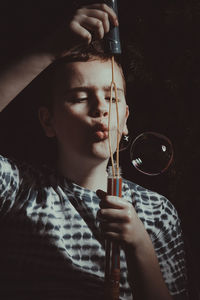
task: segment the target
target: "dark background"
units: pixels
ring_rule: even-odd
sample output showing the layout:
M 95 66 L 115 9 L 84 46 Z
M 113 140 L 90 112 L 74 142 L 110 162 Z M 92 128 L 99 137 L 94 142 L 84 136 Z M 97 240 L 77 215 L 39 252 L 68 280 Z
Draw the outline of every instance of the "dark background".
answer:
M 154 131 L 164 134 L 172 141 L 174 149 L 174 160 L 167 172 L 159 176 L 153 177 L 142 175 L 131 166 L 128 151 L 121 154 L 121 161 L 125 177 L 156 191 L 168 197 L 178 210 L 189 249 L 188 254 L 192 257 L 194 277 L 199 283 L 200 252 L 199 237 L 199 208 L 200 128 L 199 123 L 200 115 L 199 111 L 200 91 L 200 1 L 196 0 L 186 1 L 171 0 L 155 1 L 133 0 L 118 0 L 119 9 L 120 33 L 123 52 L 122 57 L 124 64 L 127 81 L 128 100 L 131 111 L 129 122 L 130 134 L 133 138 L 145 131 Z M 61 23 L 65 22 L 77 5 L 94 1 L 20 1 L 0 1 L 0 61 L 1 69 L 18 56 L 23 55 L 38 44 Z M 40 139 L 42 133 L 34 118 L 32 103 L 35 96 L 34 83 L 24 91 L 1 113 L 0 128 L 3 154 L 13 156 L 19 159 L 30 160 L 31 153 L 37 154 L 43 151 Z

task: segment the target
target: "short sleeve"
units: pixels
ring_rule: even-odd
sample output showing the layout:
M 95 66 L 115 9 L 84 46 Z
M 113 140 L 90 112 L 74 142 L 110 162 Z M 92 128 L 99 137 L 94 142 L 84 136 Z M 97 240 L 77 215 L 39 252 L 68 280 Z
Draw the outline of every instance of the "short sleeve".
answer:
M 17 167 L 13 161 L 1 156 L 0 157 L 0 209 L 1 213 L 7 206 L 11 207 L 13 203 L 19 188 L 19 171 Z
M 147 189 L 139 185 L 126 181 L 126 197 L 132 197 L 132 202 L 140 219 L 143 223 L 152 241 L 159 263 L 163 278 L 168 288 L 168 289 L 174 300 L 184 300 L 188 299 L 188 281 L 185 250 L 180 220 L 177 211 L 171 202 L 165 197 L 153 191 Z
M 179 218 L 175 208 L 165 197 L 164 200 L 164 205 L 161 215 L 162 223 L 163 225 L 157 237 L 154 241 L 154 245 L 157 255 L 164 280 L 167 285 L 170 292 L 172 296 L 182 295 L 183 299 L 187 299 L 187 275 L 185 254 L 184 245 L 181 227 Z M 163 216 L 167 216 L 169 217 L 163 220 Z

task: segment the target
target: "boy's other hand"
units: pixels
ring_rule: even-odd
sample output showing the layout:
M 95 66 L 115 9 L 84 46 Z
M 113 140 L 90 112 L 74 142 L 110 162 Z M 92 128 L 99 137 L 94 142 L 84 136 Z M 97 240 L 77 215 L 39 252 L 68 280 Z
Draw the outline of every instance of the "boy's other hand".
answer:
M 111 25 L 118 26 L 118 20 L 116 15 L 112 8 L 103 3 L 101 4 L 94 4 L 82 7 L 76 10 L 74 14 L 70 20 L 60 28 L 51 36 L 44 42 L 43 47 L 46 51 L 52 54 L 55 60 L 66 55 L 69 50 L 82 44 L 90 44 L 92 40 L 103 39 L 104 35 L 109 31 Z
M 91 4 L 93 5 L 86 6 L 81 8 L 77 10 L 69 25 L 71 31 L 78 37 L 89 44 L 91 42 L 92 38 L 97 39 L 102 39 L 107 32 L 109 31 L 110 27 L 110 23 L 114 25 L 114 26 L 118 26 L 118 22 L 117 17 L 115 13 L 110 7 L 105 4 Z

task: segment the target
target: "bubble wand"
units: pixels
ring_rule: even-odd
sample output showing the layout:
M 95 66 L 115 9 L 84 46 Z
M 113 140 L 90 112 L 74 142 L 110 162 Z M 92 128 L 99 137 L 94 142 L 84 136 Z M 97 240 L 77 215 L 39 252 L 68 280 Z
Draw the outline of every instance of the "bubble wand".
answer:
M 114 78 L 114 68 L 115 64 L 114 55 L 121 54 L 121 48 L 119 36 L 119 27 L 111 27 L 110 31 L 104 36 L 105 50 L 106 52 L 111 54 L 112 80 L 110 90 L 110 98 L 108 122 L 108 133 L 109 149 L 111 161 L 111 167 L 109 168 L 108 179 L 107 194 L 115 196 L 122 197 L 122 181 L 119 164 L 119 146 L 120 138 L 119 121 L 118 102 L 117 89 Z M 161 174 L 167 170 L 173 161 L 173 147 L 171 141 L 165 136 L 156 132 L 149 131 L 141 134 L 131 143 L 130 154 L 131 162 L 136 169 L 143 174 L 153 176 Z M 111 241 L 107 239 L 105 250 L 106 254 L 105 271 L 105 300 L 119 300 L 120 290 L 120 248 L 119 243 Z M 116 106 L 117 138 L 116 157 L 116 162 L 114 162 L 112 149 L 111 145 L 110 126 L 113 89 L 115 94 Z M 105 0 L 104 2 L 114 10 L 118 16 L 117 4 L 117 0 Z
M 110 89 L 110 101 L 109 105 L 108 126 L 108 133 L 109 149 L 111 161 L 111 168 L 109 169 L 107 193 L 114 196 L 121 197 L 122 195 L 122 180 L 120 172 L 119 161 L 119 144 L 120 140 L 119 121 L 118 101 L 117 90 L 116 84 L 114 78 L 114 68 L 115 62 L 114 55 L 121 54 L 121 48 L 119 36 L 119 27 L 111 27 L 110 31 L 106 35 L 104 38 L 105 47 L 105 51 L 112 55 L 111 60 L 112 75 L 112 79 Z M 105 272 L 105 300 L 119 300 L 120 280 L 120 247 L 118 243 L 106 239 L 106 246 L 105 253 L 106 251 Z M 116 160 L 115 164 L 113 157 L 113 153 L 111 145 L 110 126 L 112 104 L 112 100 L 113 90 L 115 95 L 116 112 L 117 132 L 117 139 Z M 108 0 L 104 2 L 113 9 L 118 16 L 117 4 L 117 0 Z

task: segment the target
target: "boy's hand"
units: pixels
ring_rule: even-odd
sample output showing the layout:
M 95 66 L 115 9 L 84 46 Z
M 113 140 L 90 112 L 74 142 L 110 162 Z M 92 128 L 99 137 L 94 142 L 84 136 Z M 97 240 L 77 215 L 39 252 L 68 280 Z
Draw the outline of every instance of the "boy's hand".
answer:
M 91 4 L 93 5 L 86 6 L 81 8 L 77 10 L 69 25 L 71 32 L 83 41 L 87 42 L 89 44 L 91 41 L 93 36 L 96 39 L 101 39 L 105 36 L 103 35 L 108 32 L 110 28 L 110 23 L 114 25 L 114 26 L 118 26 L 118 24 L 117 17 L 115 13 L 110 7 L 105 4 Z
M 143 244 L 147 238 L 149 241 L 149 236 L 143 224 L 139 218 L 132 204 L 125 200 L 116 196 L 109 196 L 104 192 L 98 189 L 97 195 L 101 200 L 100 205 L 100 209 L 97 214 L 98 219 L 100 222 L 100 227 L 103 234 L 105 238 L 116 240 L 120 242 L 125 246 L 128 245 L 135 249 Z
M 66 55 L 69 50 L 79 45 L 84 44 L 88 44 L 94 39 L 103 39 L 104 35 L 108 32 L 110 28 L 110 24 L 118 27 L 118 22 L 117 17 L 114 11 L 108 5 L 101 3 L 103 4 L 94 4 L 86 6 L 76 10 L 75 13 L 69 21 L 60 28 L 43 44 L 43 50 L 44 48 L 48 51 L 54 56 L 53 60 L 62 57 Z

